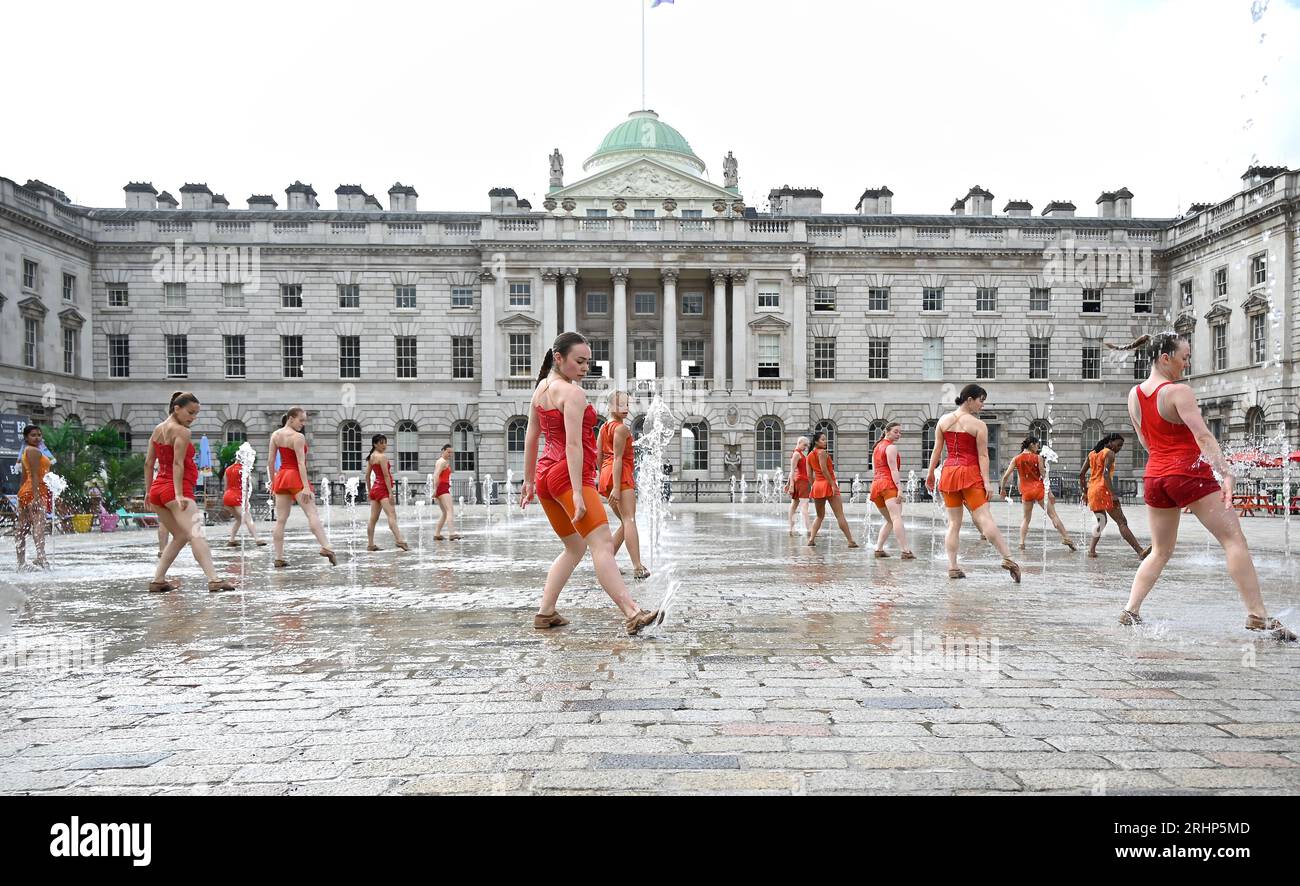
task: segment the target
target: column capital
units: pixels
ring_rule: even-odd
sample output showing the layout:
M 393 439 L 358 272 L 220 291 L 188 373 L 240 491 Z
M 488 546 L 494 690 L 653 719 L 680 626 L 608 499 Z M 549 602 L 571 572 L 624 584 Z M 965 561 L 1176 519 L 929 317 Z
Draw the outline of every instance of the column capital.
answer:
M 566 285 L 575 285 L 580 275 L 578 268 L 565 268 L 560 270 L 565 281 Z
M 666 284 L 671 284 L 675 285 L 678 281 L 680 274 L 680 270 L 673 268 L 666 268 L 661 270 L 661 280 Z
M 630 273 L 627 268 L 613 268 L 610 273 L 611 279 L 616 285 L 621 284 L 626 284 L 628 280 Z
M 482 283 L 493 283 L 496 279 L 495 275 L 490 269 L 482 269 L 479 274 L 479 281 Z
M 730 274 L 733 282 L 739 284 L 744 284 L 748 278 L 749 272 L 747 269 L 733 269 Z
M 713 270 L 711 273 L 712 282 L 716 285 L 720 284 L 725 285 L 729 276 L 728 270 Z
M 550 283 L 556 283 L 560 275 L 559 269 L 554 268 L 544 268 L 539 269 L 543 280 Z
M 806 286 L 809 280 L 809 276 L 805 273 L 794 273 L 792 276 L 792 284 L 797 286 L 801 285 Z

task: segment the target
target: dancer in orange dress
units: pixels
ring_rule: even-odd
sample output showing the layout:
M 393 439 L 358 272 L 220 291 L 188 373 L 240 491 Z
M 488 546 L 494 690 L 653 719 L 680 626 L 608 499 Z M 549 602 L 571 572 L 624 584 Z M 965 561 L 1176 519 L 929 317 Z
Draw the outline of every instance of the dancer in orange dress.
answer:
M 535 493 L 564 548 L 549 569 L 534 627 L 545 630 L 569 624 L 556 610 L 557 599 L 575 568 L 589 548 L 599 583 L 623 613 L 626 633 L 631 636 L 663 620 L 663 612 L 640 609 L 630 594 L 615 561 L 613 541 L 597 486 L 599 462 L 593 431 L 597 416 L 580 384 L 588 372 L 592 353 L 585 337 L 575 332 L 560 333 L 545 356 L 531 402 L 525 445 L 524 481 L 519 505 L 525 507 Z M 546 448 L 539 459 L 537 442 L 545 432 Z
M 967 384 L 956 399 L 957 409 L 941 417 L 937 423 L 935 443 L 925 484 L 932 493 L 936 491 L 936 471 L 945 448 L 948 452 L 937 487 L 943 496 L 948 516 L 948 529 L 944 545 L 949 561 L 949 578 L 962 580 L 967 576 L 957 563 L 964 508 L 970 510 L 973 521 L 983 536 L 1003 556 L 1001 567 L 1009 572 L 1016 583 L 1021 581 L 1021 567 L 1010 557 L 1010 551 L 991 513 L 988 502 L 993 488 L 989 475 L 988 433 L 986 424 L 977 417 L 987 400 L 987 390 L 976 384 Z
M 1122 450 L 1124 443 L 1123 434 L 1108 434 L 1100 439 L 1088 455 L 1087 464 L 1081 469 L 1079 477 L 1080 489 L 1086 488 L 1087 505 L 1096 516 L 1096 524 L 1092 534 L 1088 556 L 1093 558 L 1097 557 L 1096 548 L 1108 516 L 1115 521 L 1122 536 L 1142 559 L 1149 555 L 1150 547 L 1144 550 L 1129 527 L 1121 505 L 1113 489 L 1113 478 L 1117 453 Z
M 849 524 L 843 512 L 842 497 L 834 470 L 833 460 L 827 448 L 827 437 L 825 431 L 817 431 L 813 437 L 813 447 L 807 458 L 808 464 L 813 480 L 810 494 L 815 506 L 816 516 L 806 546 L 815 546 L 816 539 L 824 520 L 827 503 L 829 503 L 840 528 L 848 543 L 849 548 L 860 547 L 853 537 Z
M 644 580 L 650 576 L 650 571 L 641 563 L 638 528 L 636 518 L 637 496 L 634 473 L 634 448 L 631 433 L 625 422 L 629 413 L 629 397 L 625 391 L 612 394 L 610 401 L 610 419 L 601 426 L 597 441 L 601 462 L 598 485 L 598 492 L 608 503 L 620 521 L 620 527 L 613 537 L 615 554 L 625 542 L 634 568 L 633 579 Z
M 897 536 L 901 552 L 901 559 L 912 560 L 916 559 L 907 542 L 902 510 L 902 500 L 900 496 L 901 470 L 901 459 L 897 443 L 902 437 L 902 428 L 899 422 L 890 422 L 886 427 L 884 436 L 877 444 L 872 454 L 873 478 L 869 499 L 881 513 L 883 521 L 874 553 L 877 558 L 889 557 L 884 547 L 891 533 Z
M 228 466 L 224 473 L 225 490 L 223 497 L 223 505 L 233 518 L 233 522 L 229 539 L 227 543 L 227 547 L 240 547 L 237 537 L 241 526 L 245 528 L 257 546 L 264 546 L 268 543 L 258 537 L 250 509 L 243 508 L 242 471 L 242 464 L 237 461 Z
M 320 545 L 320 555 L 328 560 L 332 566 L 337 565 L 336 553 L 331 549 L 315 505 L 314 491 L 308 479 L 307 457 L 308 447 L 304 431 L 306 424 L 306 411 L 299 407 L 294 407 L 285 414 L 282 427 L 271 434 L 267 464 L 269 485 L 275 498 L 276 522 L 273 532 L 276 568 L 286 568 L 289 564 L 284 558 L 284 537 L 286 524 L 294 502 L 299 505 L 307 519 L 309 527 Z M 280 467 L 272 473 L 277 452 L 280 457 Z
M 369 488 L 370 512 L 368 527 L 368 552 L 381 550 L 374 544 L 374 535 L 380 513 L 385 514 L 397 547 L 404 551 L 409 551 L 409 546 L 404 540 L 399 527 L 393 500 L 395 485 L 392 475 L 391 464 L 386 454 L 388 442 L 386 435 L 377 434 L 372 437 L 372 448 L 367 457 L 364 483 Z
M 170 400 L 168 418 L 155 427 L 150 437 L 144 467 L 145 479 L 153 479 L 148 489 L 148 503 L 168 532 L 169 539 L 159 557 L 154 576 L 148 587 L 150 592 L 167 592 L 179 587 L 179 582 L 167 579 L 166 574 L 183 547 L 188 545 L 208 580 L 208 590 L 214 592 L 235 590 L 235 585 L 217 577 L 204 531 L 204 516 L 193 497 L 198 474 L 190 429 L 200 410 L 199 401 L 191 392 L 175 392 Z M 157 477 L 153 477 L 155 462 L 158 467 Z
M 807 455 L 810 444 L 809 437 L 801 436 L 797 441 L 791 456 L 789 476 L 785 490 L 791 499 L 789 514 L 789 535 L 794 538 L 796 514 L 802 513 L 804 535 L 811 534 L 808 512 L 808 504 L 811 494 L 811 482 L 807 460 Z
M 1005 499 L 1011 473 L 1018 473 L 1023 515 L 1020 531 L 1019 549 L 1024 552 L 1034 506 L 1042 506 L 1060 536 L 1063 544 L 1073 551 L 1078 551 L 1055 508 L 1055 497 L 1045 486 L 1044 481 L 1047 471 L 1046 463 L 1041 453 L 1042 441 L 1033 435 L 1023 439 L 1021 453 L 1010 462 L 1000 481 L 1000 492 Z
M 1122 626 L 1141 624 L 1140 607 L 1169 561 L 1176 544 L 1182 508 L 1187 507 L 1224 548 L 1228 572 L 1247 610 L 1246 629 L 1266 633 L 1281 642 L 1296 642 L 1296 634 L 1266 612 L 1258 576 L 1237 512 L 1232 507 L 1235 480 L 1231 467 L 1202 416 L 1192 388 L 1180 382 L 1191 354 L 1188 340 L 1173 332 L 1142 337 L 1118 351 L 1146 348 L 1152 368 L 1148 378 L 1129 392 L 1128 411 L 1136 434 L 1150 454 L 1144 476 L 1144 494 L 1152 535 L 1152 554 L 1142 562 L 1133 580 L 1129 600 L 1119 619 Z
M 18 494 L 18 521 L 15 533 L 17 550 L 17 566 L 19 570 L 27 569 L 26 558 L 27 537 L 31 536 L 36 552 L 35 567 L 49 569 L 45 551 L 45 536 L 47 529 L 47 512 L 50 506 L 50 494 L 44 480 L 51 467 L 50 459 L 40 450 L 44 434 L 38 426 L 26 425 L 23 431 L 24 444 L 20 456 L 23 478 Z
M 440 541 L 444 540 L 443 530 L 445 525 L 451 540 L 459 540 L 462 536 L 454 531 L 455 511 L 450 487 L 453 470 L 454 450 L 451 444 L 446 444 L 442 449 L 434 471 L 436 478 L 435 500 L 440 507 L 440 516 L 435 527 L 434 539 Z

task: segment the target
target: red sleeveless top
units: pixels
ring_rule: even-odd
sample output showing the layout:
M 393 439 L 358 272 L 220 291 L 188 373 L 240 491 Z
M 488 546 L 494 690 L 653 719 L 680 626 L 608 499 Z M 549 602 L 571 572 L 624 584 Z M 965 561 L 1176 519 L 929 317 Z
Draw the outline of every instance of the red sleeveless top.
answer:
M 535 471 L 540 475 L 554 465 L 565 461 L 567 440 L 563 410 L 537 407 L 542 430 L 546 437 L 546 444 Z M 589 402 L 583 415 L 582 430 L 583 463 L 580 474 L 583 485 L 596 488 L 600 462 L 594 432 L 598 416 Z
M 796 449 L 793 454 L 798 456 L 795 460 L 795 464 L 793 476 L 793 481 L 797 483 L 810 481 L 807 458 L 807 453 L 799 453 Z
M 602 425 L 598 437 L 598 442 L 600 453 L 600 461 L 602 473 L 608 465 L 611 478 L 614 453 L 614 435 L 621 422 L 611 420 Z M 621 479 L 628 480 L 634 475 L 634 447 L 630 438 L 625 445 L 622 457 Z
M 887 448 L 893 442 L 883 437 L 877 444 L 873 452 L 872 460 L 874 473 L 873 478 L 873 489 L 897 488 L 887 459 Z M 901 472 L 901 454 L 899 460 L 899 467 Z
M 1185 476 L 1213 479 L 1213 471 L 1210 465 L 1203 460 L 1201 450 L 1187 425 L 1171 423 L 1161 416 L 1158 409 L 1158 395 L 1161 389 L 1172 382 L 1163 382 L 1148 397 L 1138 386 L 1137 394 L 1141 417 L 1141 429 L 1150 453 L 1144 477 Z

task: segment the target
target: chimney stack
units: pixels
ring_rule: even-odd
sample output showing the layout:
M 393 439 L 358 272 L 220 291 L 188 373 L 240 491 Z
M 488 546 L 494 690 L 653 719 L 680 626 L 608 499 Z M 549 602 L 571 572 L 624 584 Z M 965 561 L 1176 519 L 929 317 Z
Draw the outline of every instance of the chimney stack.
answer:
M 965 202 L 959 197 L 950 208 L 954 215 L 959 216 L 965 215 Z
M 229 201 L 221 194 L 215 194 L 212 198 L 212 208 L 216 210 L 229 210 Z
M 213 194 L 205 183 L 191 184 L 193 183 L 185 183 L 180 190 L 182 202 L 181 208 L 185 210 L 211 210 Z
M 518 195 L 512 188 L 492 188 L 489 193 L 491 214 L 513 213 L 518 211 Z
M 1012 217 L 1028 217 L 1032 215 L 1033 206 L 1030 202 L 1022 200 L 1011 200 L 1005 206 L 1003 212 Z
M 366 192 L 358 185 L 341 185 L 335 189 L 336 199 L 336 210 L 341 211 L 359 211 L 365 208 Z
M 978 185 L 970 189 L 965 199 L 965 214 L 973 216 L 992 216 L 992 202 L 995 196 Z
M 174 197 L 167 191 L 162 191 L 157 198 L 157 208 L 168 210 L 175 210 L 178 204 Z
M 1132 219 L 1132 204 L 1133 194 L 1125 187 L 1123 187 L 1115 193 L 1115 207 L 1114 216 L 1117 218 Z
M 1074 218 L 1076 207 L 1072 202 L 1066 201 L 1051 201 L 1044 209 L 1042 215 L 1049 218 Z
M 125 195 L 125 209 L 141 209 L 152 210 L 157 208 L 158 192 L 149 182 L 131 182 L 123 188 Z
M 414 187 L 403 185 L 398 181 L 388 191 L 391 211 L 416 212 L 418 194 Z
M 250 195 L 247 201 L 247 208 L 251 211 L 272 211 L 276 209 L 278 205 L 272 195 L 256 195 Z
M 1103 192 L 1096 201 L 1098 208 L 1097 216 L 1100 218 L 1113 218 L 1115 215 L 1115 194 L 1112 192 Z
M 296 181 L 286 188 L 287 210 L 316 210 L 320 208 L 317 199 L 317 195 L 311 185 Z
M 1252 165 L 1242 174 L 1243 189 L 1251 189 L 1277 176 L 1290 171 L 1286 166 L 1272 166 Z
M 855 209 L 862 215 L 885 215 L 892 214 L 892 199 L 893 193 L 886 185 L 880 188 L 874 189 L 869 188 L 864 191 Z
M 815 188 L 794 188 L 786 185 L 781 188 L 769 191 L 770 212 L 775 215 L 821 215 L 823 192 Z

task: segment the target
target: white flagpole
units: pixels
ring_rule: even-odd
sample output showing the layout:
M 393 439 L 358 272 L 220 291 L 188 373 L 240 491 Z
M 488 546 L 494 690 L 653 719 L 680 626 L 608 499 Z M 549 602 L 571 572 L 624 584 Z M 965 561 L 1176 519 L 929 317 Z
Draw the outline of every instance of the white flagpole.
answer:
M 646 39 L 645 20 L 646 0 L 638 0 L 641 8 L 642 52 L 642 73 L 641 82 L 642 90 L 641 108 L 643 111 L 646 107 Z

